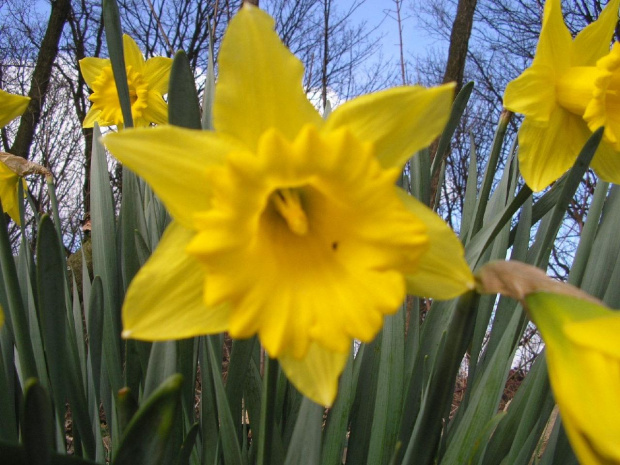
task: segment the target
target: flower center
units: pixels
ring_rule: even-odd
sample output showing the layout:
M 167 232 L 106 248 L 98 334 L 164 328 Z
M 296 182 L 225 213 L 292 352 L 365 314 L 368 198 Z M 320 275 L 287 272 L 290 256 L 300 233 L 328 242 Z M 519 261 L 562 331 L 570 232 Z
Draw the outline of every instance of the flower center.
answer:
M 287 354 L 301 360 L 314 342 L 333 351 L 348 353 L 352 338 L 369 342 L 381 328 L 383 314 L 394 314 L 405 295 L 404 273 L 416 269 L 418 261 L 429 245 L 425 225 L 405 208 L 394 185 L 396 171 L 384 170 L 374 156 L 373 147 L 362 143 L 345 129 L 324 134 L 308 124 L 292 142 L 275 130 L 269 130 L 261 137 L 256 153 L 237 151 L 229 153 L 225 164 L 210 168 L 208 178 L 213 196 L 209 210 L 196 216 L 196 235 L 187 250 L 206 266 L 208 276 L 205 291 L 206 306 L 230 304 L 229 331 L 234 338 L 245 338 L 257 334 L 271 357 Z
M 591 100 L 594 92 L 595 82 L 599 72 L 596 67 L 571 67 L 558 80 L 556 90 L 557 99 L 559 104 L 567 110 L 582 117 L 588 104 Z
M 303 208 L 299 192 L 297 189 L 286 188 L 277 190 L 271 195 L 270 200 L 277 211 L 286 222 L 290 230 L 297 235 L 302 236 L 308 232 L 308 220 Z
M 92 87 L 93 93 L 89 96 L 89 100 L 93 103 L 93 107 L 101 111 L 101 118 L 106 124 L 113 124 L 118 125 L 123 124 L 123 118 L 113 73 L 111 66 L 105 66 L 98 78 L 93 82 Z M 148 88 L 148 84 L 144 79 L 141 73 L 133 69 L 131 65 L 126 67 L 132 116 L 134 120 L 142 117 L 144 111 L 147 107 Z

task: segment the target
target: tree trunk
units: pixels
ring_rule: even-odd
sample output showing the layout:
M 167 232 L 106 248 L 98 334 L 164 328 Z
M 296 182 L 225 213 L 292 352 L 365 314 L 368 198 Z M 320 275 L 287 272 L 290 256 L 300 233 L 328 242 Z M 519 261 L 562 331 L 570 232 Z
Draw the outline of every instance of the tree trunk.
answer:
M 456 93 L 461 90 L 469 41 L 472 29 L 474 12 L 477 4 L 477 0 L 459 0 L 458 3 L 456 16 L 452 28 L 448 56 L 443 82 L 456 82 Z
M 473 24 L 473 18 L 477 2 L 477 0 L 459 0 L 455 19 L 452 26 L 448 56 L 443 81 L 443 83 L 456 82 L 455 95 L 461 90 L 467 56 L 469 40 Z M 432 206 L 438 189 L 439 172 L 431 179 L 430 194 L 430 200 Z M 431 145 L 431 164 L 436 156 L 445 157 L 448 153 L 437 153 L 437 148 L 438 140 Z
M 29 105 L 20 122 L 16 137 L 10 151 L 13 154 L 27 159 L 33 139 L 36 127 L 38 125 L 48 89 L 53 65 L 58 52 L 58 46 L 64 25 L 67 20 L 70 9 L 70 0 L 56 0 L 51 2 L 51 11 L 47 29 L 40 48 L 32 77 L 29 95 L 31 99 Z

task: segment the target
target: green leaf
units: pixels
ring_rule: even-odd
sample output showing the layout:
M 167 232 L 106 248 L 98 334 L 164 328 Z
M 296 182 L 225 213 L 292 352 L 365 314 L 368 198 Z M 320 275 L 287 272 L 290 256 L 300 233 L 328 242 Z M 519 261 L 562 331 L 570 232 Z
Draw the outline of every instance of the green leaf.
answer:
M 38 263 L 36 268 L 39 306 L 38 314 L 49 373 L 50 377 L 52 394 L 59 419 L 64 419 L 66 392 L 67 353 L 66 348 L 66 316 L 65 307 L 64 276 L 65 270 L 64 261 L 60 254 L 55 228 L 49 216 L 44 215 L 41 220 L 38 233 L 37 250 Z
M 449 119 L 439 141 L 435 157 L 431 171 L 431 177 L 435 177 L 439 171 L 441 165 L 444 160 L 445 155 L 450 145 L 451 140 L 465 110 L 474 87 L 474 82 L 470 81 L 462 87 L 462 88 L 455 98 Z
M 0 202 L 0 266 L 4 283 L 4 289 L 6 293 L 8 306 L 4 308 L 5 314 L 5 324 L 12 327 L 21 369 L 22 379 L 37 378 L 37 366 L 35 361 L 34 352 L 30 340 L 27 316 L 23 303 L 14 260 L 12 254 L 4 212 Z
M 426 391 L 423 403 L 410 438 L 402 438 L 408 443 L 402 464 L 430 464 L 434 462 L 436 447 L 440 439 L 444 417 L 446 407 L 450 407 L 454 386 L 460 363 L 469 343 L 473 329 L 477 299 L 474 294 L 470 292 L 460 297 L 445 337 L 445 344 L 436 357 Z
M 476 207 L 473 223 L 471 229 L 471 235 L 478 233 L 482 226 L 485 213 L 487 208 L 487 204 L 497 169 L 499 157 L 502 150 L 504 140 L 509 122 L 512 114 L 509 112 L 502 112 L 497 127 L 492 144 L 491 150 L 483 178 L 481 189 Z
M 53 416 L 51 404 L 47 394 L 36 379 L 29 379 L 26 383 L 25 390 L 23 420 L 21 427 L 22 431 L 22 437 L 27 458 L 29 464 L 36 465 L 46 465 L 51 463 L 51 458 L 54 442 L 54 437 Z
M 212 110 L 215 94 L 215 80 L 213 52 L 213 36 L 211 28 L 210 31 L 209 50 L 207 72 L 203 97 L 203 109 L 201 125 L 203 129 L 210 130 L 214 129 L 213 120 L 213 115 Z
M 100 141 L 101 135 L 96 123 L 93 134 L 93 148 L 91 162 L 91 185 L 92 255 L 94 276 L 100 276 L 103 287 L 104 297 L 103 346 L 104 363 L 112 390 L 116 392 L 123 387 L 121 369 L 122 365 L 120 333 L 121 335 L 120 312 L 121 295 L 119 287 L 120 283 L 119 270 L 117 265 L 115 215 L 113 199 L 105 150 Z
M 173 375 L 160 385 L 158 389 L 152 393 L 140 407 L 127 427 L 113 461 L 113 465 L 154 465 L 162 463 L 165 456 L 176 415 L 180 406 L 180 394 L 182 383 L 182 375 Z
M 355 397 L 356 389 L 353 370 L 354 353 L 353 349 L 342 374 L 339 381 L 338 395 L 334 404 L 328 413 L 326 425 L 323 440 L 322 454 L 320 463 L 323 465 L 341 465 L 343 454 L 346 445 L 348 434 L 349 417 Z
M 593 249 L 595 239 L 599 226 L 601 216 L 609 188 L 609 183 L 599 180 L 595 189 L 593 198 L 589 208 L 585 224 L 581 231 L 579 243 L 568 277 L 568 282 L 573 285 L 580 286 L 585 274 L 585 269 L 592 254 L 596 255 L 602 251 Z M 612 214 L 618 209 L 612 209 L 608 214 Z M 603 221 L 607 221 L 607 214 Z M 613 307 L 618 307 L 610 302 Z M 607 250 L 602 253 L 607 254 Z
M 539 418 L 547 419 L 553 405 L 546 369 L 546 359 L 542 356 L 538 356 L 523 383 L 518 390 L 509 407 L 506 416 L 502 418 L 490 440 L 483 458 L 482 465 L 495 465 L 499 463 L 514 463 L 520 451 L 527 443 L 528 436 L 534 431 L 539 436 L 541 432 Z M 530 457 L 533 449 L 530 443 L 527 447 L 530 452 Z
M 314 465 L 320 463 L 321 451 L 321 436 L 324 408 L 304 397 L 302 402 L 288 450 L 284 465 Z
M 468 242 L 470 230 L 474 216 L 476 204 L 478 171 L 477 170 L 477 159 L 475 143 L 473 134 L 470 134 L 470 159 L 465 193 L 465 197 L 463 205 L 461 225 L 459 233 L 461 239 L 464 243 Z
M 368 455 L 377 390 L 377 386 L 382 347 L 382 332 L 369 344 L 364 344 L 357 356 L 360 362 L 359 372 L 356 382 L 356 397 L 352 408 L 351 419 L 351 431 L 347 453 L 347 461 L 351 463 L 366 463 Z
M 184 51 L 178 51 L 175 55 L 171 69 L 170 76 L 168 96 L 169 124 L 191 129 L 201 129 L 201 118 L 199 101 L 195 85 L 195 81 L 187 55 Z
M 385 318 L 382 334 L 382 345 L 378 376 L 378 381 L 367 463 L 372 464 L 387 464 L 393 455 L 398 435 L 403 398 L 404 380 L 404 354 L 405 322 L 404 318 L 405 304 L 403 304 L 400 311 L 396 315 L 392 315 Z
M 233 419 L 238 418 L 242 418 L 242 399 L 247 376 L 249 371 L 249 366 L 252 355 L 257 342 L 257 337 L 240 340 L 233 340 L 227 375 L 226 390 L 228 401 Z M 241 424 L 240 422 L 237 432 L 239 438 L 241 438 Z
M 207 351 L 209 355 L 211 367 L 211 373 L 215 390 L 215 396 L 217 407 L 220 426 L 220 438 L 225 461 L 227 465 L 242 465 L 241 452 L 236 434 L 235 423 L 232 417 L 221 375 L 221 365 L 215 355 L 215 351 L 212 338 L 206 338 L 207 347 Z
M 122 32 L 119 9 L 116 0 L 103 0 L 103 20 L 106 33 L 106 40 L 110 57 L 114 78 L 116 85 L 123 116 L 124 127 L 129 128 L 133 126 L 130 97 L 125 64 L 124 55 Z

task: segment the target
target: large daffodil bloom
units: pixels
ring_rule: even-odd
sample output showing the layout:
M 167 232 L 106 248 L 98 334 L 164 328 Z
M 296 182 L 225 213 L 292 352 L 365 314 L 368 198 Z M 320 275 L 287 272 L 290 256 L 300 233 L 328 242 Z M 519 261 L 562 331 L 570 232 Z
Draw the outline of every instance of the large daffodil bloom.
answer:
M 569 440 L 580 462 L 585 465 L 620 464 L 620 401 L 617 396 L 620 383 L 620 345 L 617 338 L 620 333 L 620 313 L 580 298 L 543 292 L 528 294 L 525 300 L 529 313 L 539 329 L 545 342 L 550 380 Z
M 168 122 L 168 107 L 162 96 L 168 92 L 169 75 L 172 63 L 172 59 L 164 57 L 154 57 L 145 61 L 141 52 L 134 40 L 127 35 L 123 35 L 123 48 L 131 105 L 131 109 L 134 126 L 147 126 L 151 123 L 164 124 Z M 80 68 L 84 79 L 93 92 L 89 97 L 92 105 L 83 122 L 83 127 L 90 128 L 97 122 L 100 126 L 123 125 L 123 118 L 110 60 L 93 57 L 89 57 L 80 60 Z
M 600 127 L 605 126 L 604 137 L 592 161 L 592 166 L 598 176 L 607 181 L 620 183 L 620 47 L 616 43 L 610 52 L 609 46 L 618 18 L 618 8 L 620 0 L 611 0 L 602 12 L 599 18 L 583 30 L 573 39 L 564 22 L 561 9 L 561 0 L 546 0 L 540 37 L 532 66 L 508 85 L 504 97 L 504 104 L 507 109 L 524 114 L 525 118 L 518 134 L 520 167 L 526 183 L 536 192 L 547 187 L 571 167 L 591 133 Z
M 123 307 L 124 337 L 161 340 L 228 331 L 235 339 L 258 335 L 269 356 L 277 358 L 288 377 L 301 392 L 318 403 L 330 406 L 336 394 L 338 380 L 355 339 L 370 341 L 382 327 L 384 315 L 395 313 L 407 292 L 437 298 L 452 298 L 472 287 L 473 281 L 459 240 L 437 215 L 394 186 L 405 160 L 435 139 L 447 121 L 453 93 L 452 84 L 435 88 L 403 87 L 361 97 L 339 107 L 324 121 L 305 96 L 301 83 L 304 68 L 275 35 L 271 17 L 247 3 L 231 22 L 221 45 L 214 108 L 214 131 L 193 131 L 171 126 L 131 130 L 105 136 L 104 143 L 118 159 L 149 181 L 174 218 L 154 253 L 130 285 Z

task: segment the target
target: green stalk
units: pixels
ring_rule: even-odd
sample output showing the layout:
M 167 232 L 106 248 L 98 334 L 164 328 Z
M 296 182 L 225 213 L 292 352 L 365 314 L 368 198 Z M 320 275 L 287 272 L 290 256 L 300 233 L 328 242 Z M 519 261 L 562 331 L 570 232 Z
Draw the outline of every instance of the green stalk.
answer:
M 47 186 L 52 208 L 53 217 L 56 233 L 59 240 L 60 250 L 64 252 L 64 245 L 62 241 L 62 235 L 60 225 L 60 218 L 59 213 L 58 202 L 57 197 L 55 191 L 55 187 L 52 176 L 46 176 L 45 179 Z
M 12 254 L 4 212 L 0 202 L 0 263 L 9 307 L 7 312 L 14 330 L 15 342 L 19 358 L 22 373 L 22 379 L 34 378 L 38 378 L 33 348 L 30 343 L 29 327 L 23 303 L 14 259 Z
M 480 230 L 482 226 L 485 212 L 493 182 L 496 169 L 508 125 L 512 116 L 512 112 L 503 111 L 500 117 L 493 141 L 491 151 L 485 172 L 475 216 L 474 223 L 472 229 L 472 236 Z
M 443 415 L 443 407 L 449 405 L 459 367 L 472 335 L 479 300 L 477 294 L 471 292 L 460 296 L 453 318 L 448 328 L 433 367 L 430 380 L 425 391 L 424 401 L 406 450 L 402 465 L 421 465 L 434 463 L 435 458 L 442 431 Z
M 263 380 L 263 388 L 261 400 L 261 408 L 260 425 L 258 441 L 258 452 L 257 465 L 271 465 L 272 438 L 275 430 L 275 421 L 274 414 L 278 375 L 278 362 L 270 357 L 266 357 L 265 364 L 265 370 Z

